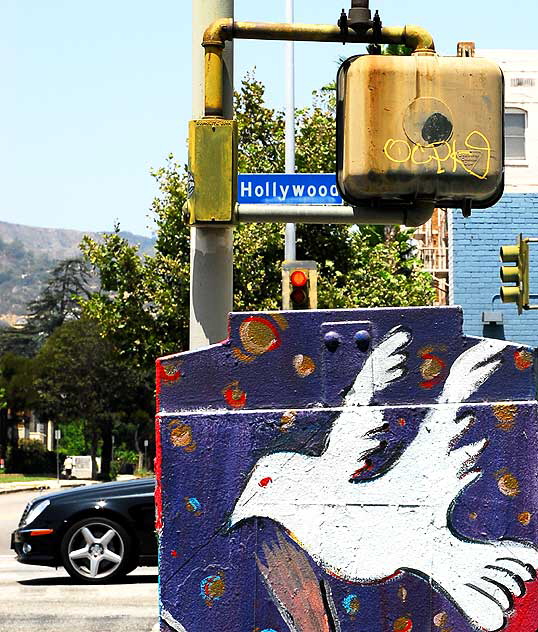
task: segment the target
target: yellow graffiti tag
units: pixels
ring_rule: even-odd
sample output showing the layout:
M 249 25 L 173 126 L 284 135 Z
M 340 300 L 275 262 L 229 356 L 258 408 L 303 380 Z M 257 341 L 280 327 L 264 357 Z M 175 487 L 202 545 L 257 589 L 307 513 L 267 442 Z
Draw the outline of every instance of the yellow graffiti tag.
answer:
M 445 169 L 446 163 L 451 163 L 451 171 L 455 173 L 459 165 L 469 174 L 484 181 L 490 172 L 492 151 L 490 142 L 483 133 L 475 130 L 469 133 L 465 140 L 463 149 L 457 149 L 455 141 L 450 142 L 446 141 L 439 144 L 429 144 L 425 146 L 416 145 L 406 140 L 388 139 L 383 148 L 383 152 L 390 161 L 397 164 L 402 164 L 410 161 L 413 165 L 420 166 L 434 163 L 437 167 L 437 174 L 442 174 L 450 170 L 450 165 Z M 486 159 L 486 163 L 482 173 L 475 171 L 476 166 L 484 155 Z

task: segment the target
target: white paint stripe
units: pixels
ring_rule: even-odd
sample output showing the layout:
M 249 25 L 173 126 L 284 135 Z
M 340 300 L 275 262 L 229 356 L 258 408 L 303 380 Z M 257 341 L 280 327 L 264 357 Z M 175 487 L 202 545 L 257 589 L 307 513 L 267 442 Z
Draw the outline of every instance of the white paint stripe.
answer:
M 180 416 L 188 416 L 200 415 L 204 416 L 221 414 L 226 413 L 236 416 L 265 413 L 266 414 L 277 414 L 289 411 L 289 408 L 277 409 L 279 408 L 263 409 L 235 410 L 215 408 L 216 409 L 194 410 L 183 410 L 172 412 L 163 412 L 158 414 L 157 417 L 162 418 L 176 418 Z M 460 407 L 469 406 L 473 408 L 490 408 L 497 405 L 505 405 L 508 403 L 512 405 L 523 406 L 538 405 L 538 400 L 499 400 L 501 401 L 475 402 L 470 401 L 457 404 Z M 431 404 L 398 404 L 382 406 L 368 406 L 368 410 L 391 410 L 400 409 L 404 410 L 408 409 L 419 410 L 439 409 L 446 408 L 446 404 L 433 403 Z M 329 413 L 350 410 L 356 410 L 355 406 L 345 407 L 319 407 L 299 409 L 295 408 L 298 412 L 325 412 Z M 454 406 L 455 404 L 447 404 L 450 406 Z
M 162 620 L 163 620 L 171 627 L 178 632 L 187 632 L 185 628 L 177 621 L 175 620 L 169 612 L 163 609 L 160 614 Z

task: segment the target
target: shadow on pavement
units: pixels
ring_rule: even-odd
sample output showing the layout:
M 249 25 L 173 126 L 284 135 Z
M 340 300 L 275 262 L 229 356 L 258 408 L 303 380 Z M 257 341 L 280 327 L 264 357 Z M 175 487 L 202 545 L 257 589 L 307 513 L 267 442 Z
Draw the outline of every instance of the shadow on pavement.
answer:
M 47 586 L 84 585 L 84 582 L 78 582 L 70 577 L 46 577 L 40 578 L 16 581 L 19 585 L 28 586 Z M 158 584 L 158 575 L 138 575 L 134 574 L 115 581 L 113 580 L 107 583 L 106 585 L 118 585 L 141 584 Z M 92 586 L 92 584 L 86 584 L 88 587 Z M 94 586 L 103 584 L 93 584 Z

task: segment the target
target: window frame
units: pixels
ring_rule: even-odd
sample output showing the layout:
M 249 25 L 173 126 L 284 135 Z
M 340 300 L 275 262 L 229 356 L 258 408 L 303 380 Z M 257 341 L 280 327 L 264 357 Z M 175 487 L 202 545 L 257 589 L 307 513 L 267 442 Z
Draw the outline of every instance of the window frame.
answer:
M 522 129 L 523 133 L 522 135 L 512 135 L 508 136 L 506 129 L 506 118 L 505 121 L 505 164 L 515 164 L 519 165 L 523 164 L 527 164 L 527 140 L 528 118 L 528 111 L 520 107 L 509 106 L 504 109 L 504 117 L 508 114 L 516 114 L 523 115 L 523 125 Z M 523 139 L 523 157 L 519 157 L 509 156 L 507 153 L 507 143 L 506 141 L 508 138 Z

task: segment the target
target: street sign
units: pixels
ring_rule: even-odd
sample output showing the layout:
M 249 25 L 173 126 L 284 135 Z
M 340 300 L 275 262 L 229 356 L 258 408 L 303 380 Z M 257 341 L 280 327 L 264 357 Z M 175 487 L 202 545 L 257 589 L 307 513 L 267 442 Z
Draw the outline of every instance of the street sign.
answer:
M 238 204 L 273 204 L 306 205 L 336 205 L 344 203 L 336 187 L 336 174 L 299 174 L 238 174 Z

